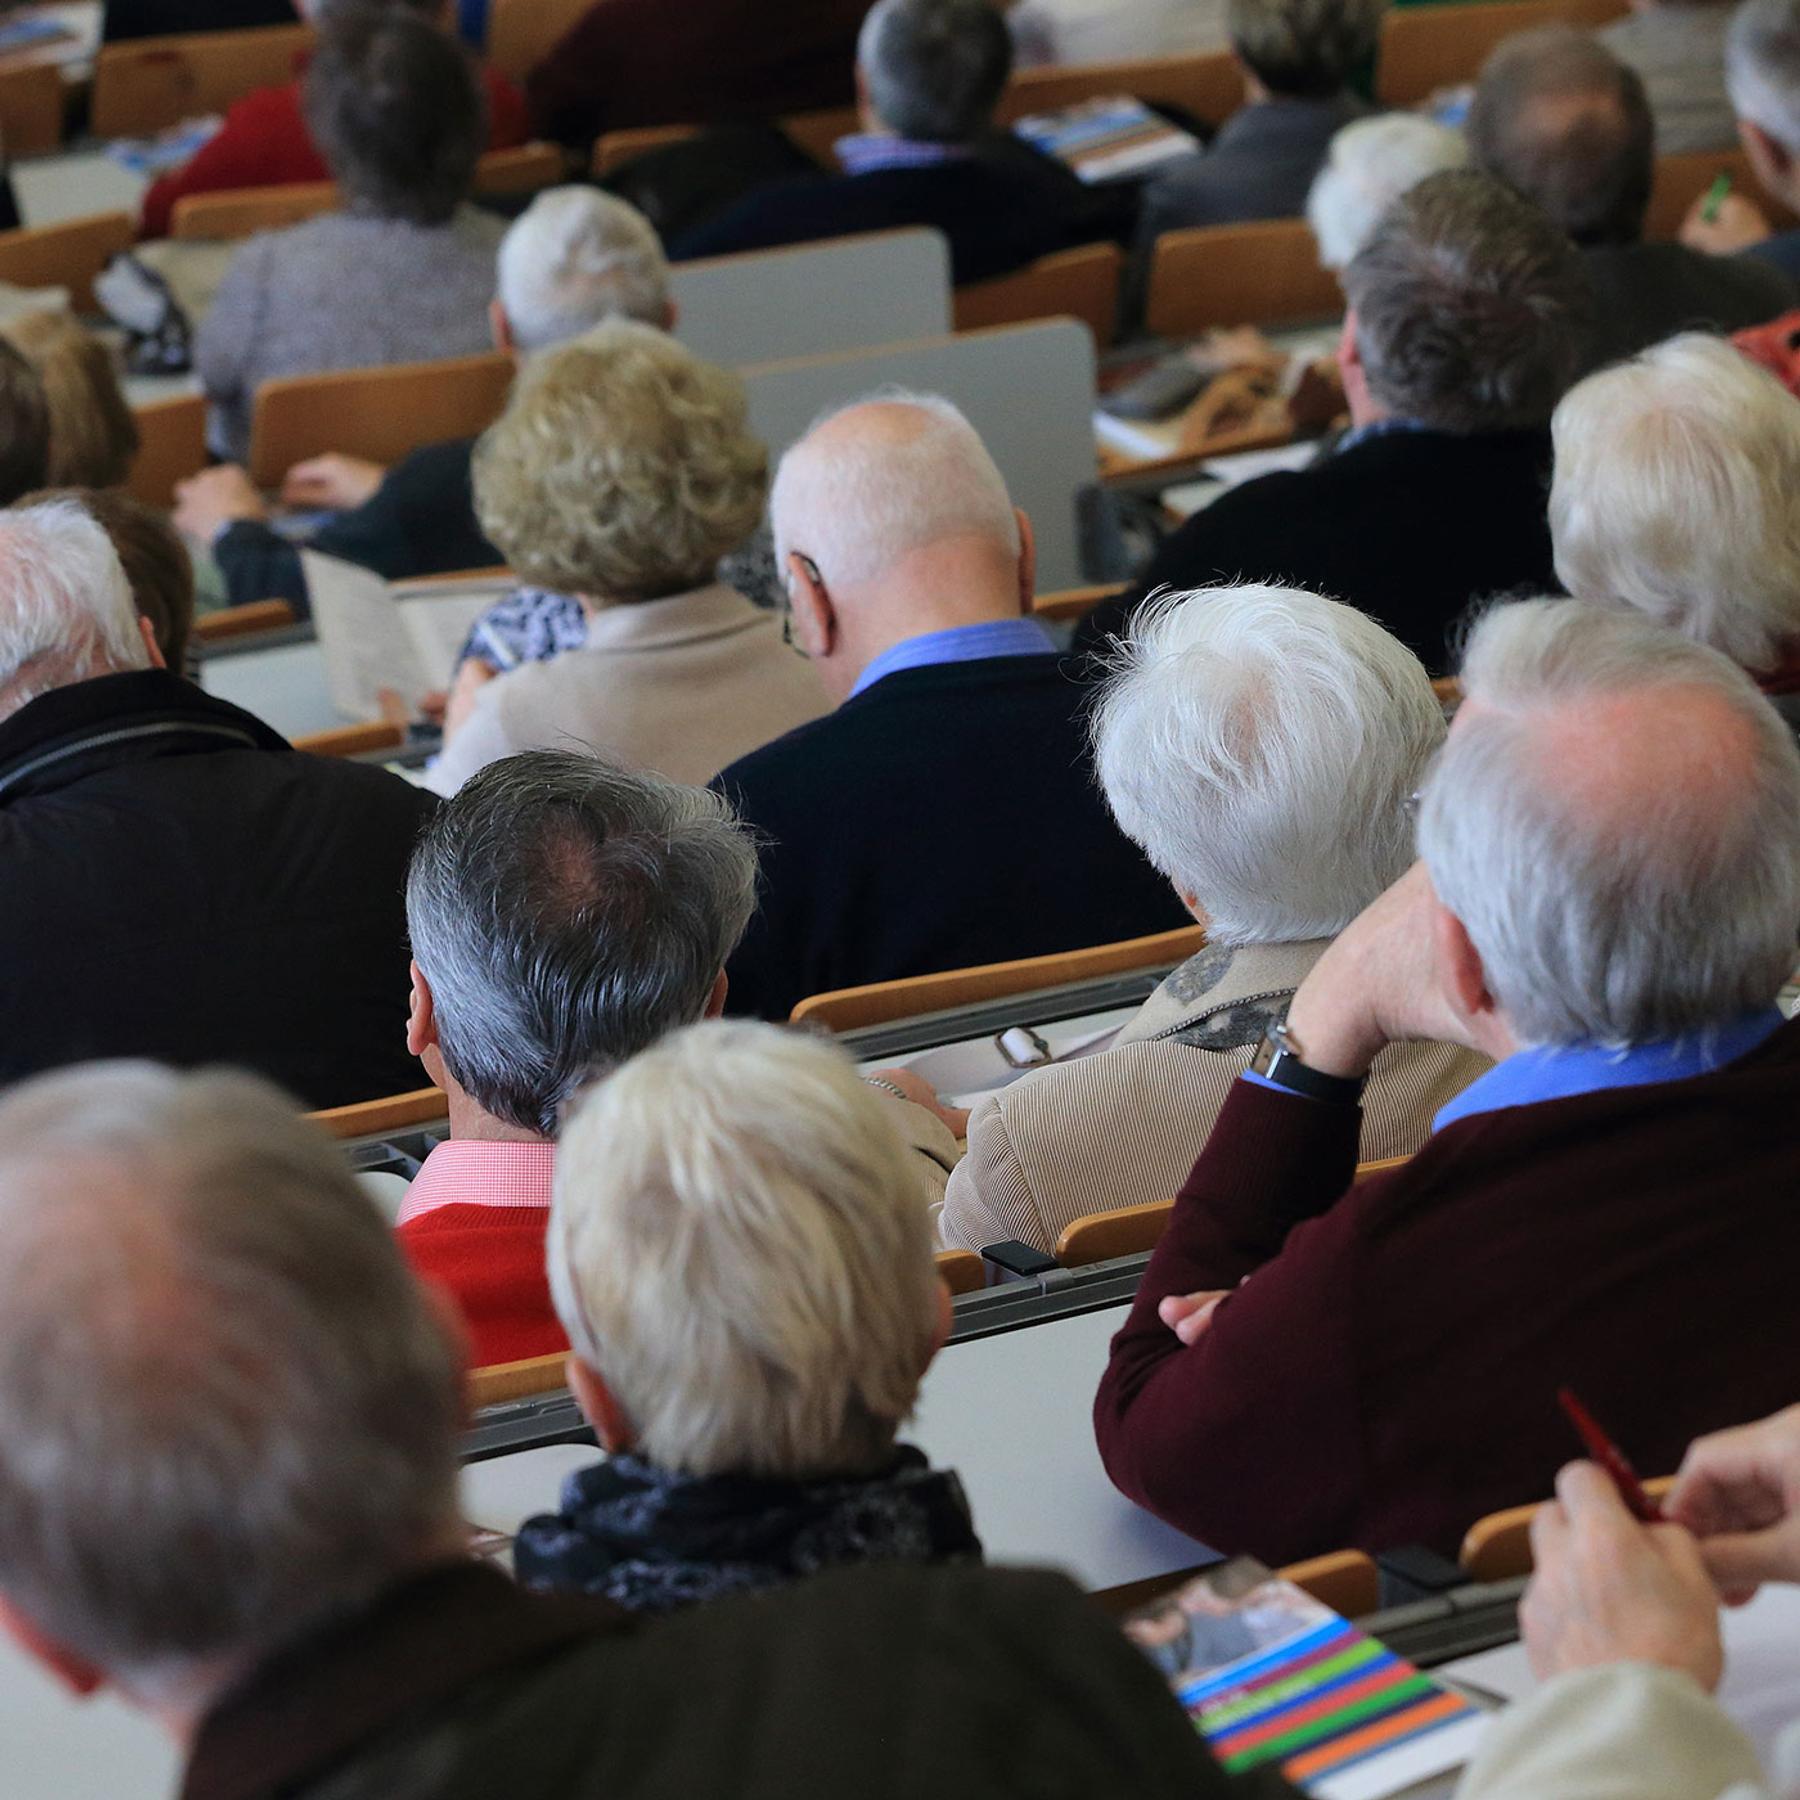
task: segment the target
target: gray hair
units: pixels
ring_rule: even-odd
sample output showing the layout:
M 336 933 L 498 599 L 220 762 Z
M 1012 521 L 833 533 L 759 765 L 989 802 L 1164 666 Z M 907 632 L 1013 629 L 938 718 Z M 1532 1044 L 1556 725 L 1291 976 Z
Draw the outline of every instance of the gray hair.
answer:
M 1537 600 L 1492 609 L 1472 632 L 1462 670 L 1466 701 L 1424 795 L 1418 842 L 1439 898 L 1462 923 L 1482 959 L 1487 987 L 1524 1043 L 1628 1045 L 1711 1028 L 1771 1002 L 1793 967 L 1800 920 L 1800 754 L 1787 727 L 1742 671 L 1720 654 L 1633 614 L 1573 600 Z
M 0 1590 L 45 1634 L 148 1696 L 184 1694 L 214 1671 L 265 1655 L 321 1617 L 357 1605 L 454 1539 L 461 1360 L 379 1216 L 326 1136 L 297 1116 L 295 1102 L 259 1079 L 225 1070 L 183 1074 L 142 1063 L 108 1063 L 37 1076 L 0 1099 L 0 1312 Z
M 857 55 L 870 106 L 885 126 L 905 139 L 964 144 L 985 131 L 1012 70 L 1012 41 L 1004 20 L 993 0 L 878 0 L 861 27 Z
M 716 794 L 570 752 L 534 751 L 498 761 L 478 772 L 427 822 L 410 865 L 406 902 L 414 956 L 431 987 L 440 1050 L 449 1073 L 490 1115 L 553 1138 L 566 1100 L 588 1075 L 630 1057 L 671 1029 L 700 1018 L 720 971 L 747 926 L 755 904 L 756 854 L 749 835 Z
M 1227 31 L 1236 54 L 1270 93 L 1285 97 L 1326 98 L 1343 91 L 1354 72 L 1374 54 L 1384 0 L 1227 0 Z
M 1549 513 L 1559 580 L 1577 598 L 1630 605 L 1757 671 L 1777 668 L 1800 636 L 1800 406 L 1775 378 L 1720 338 L 1689 332 L 1584 380 L 1566 396 L 1554 416 L 1555 466 Z
M 636 1430 L 640 1452 L 659 1467 L 688 1474 L 808 1479 L 868 1473 L 883 1464 L 912 1405 L 932 1346 L 941 1294 L 928 1215 L 919 1200 L 911 1156 L 886 1107 L 836 1046 L 808 1034 L 767 1024 L 713 1022 L 680 1031 L 621 1069 L 576 1105 L 558 1152 L 548 1248 L 551 1290 L 574 1352 L 602 1374 Z
M 1726 81 L 1736 115 L 1760 128 L 1791 154 L 1800 154 L 1800 5 L 1794 0 L 1743 0 L 1734 13 L 1726 40 Z
M 823 414 L 782 457 L 771 489 L 769 510 L 778 569 L 794 549 L 810 555 L 829 583 L 847 589 L 878 577 L 911 552 L 949 537 L 970 534 L 987 535 L 1010 556 L 1020 554 L 1019 524 L 1004 479 L 987 448 L 962 412 L 944 397 L 889 388 Z M 860 412 L 870 430 L 853 432 L 840 424 Z
M 1642 79 L 1593 37 L 1562 24 L 1517 34 L 1498 45 L 1482 69 L 1468 116 L 1467 129 L 1476 163 L 1537 205 L 1579 245 L 1635 242 L 1641 237 L 1654 174 L 1655 144 L 1653 118 Z
M 594 188 L 570 186 L 543 191 L 505 233 L 498 256 L 499 302 L 517 345 L 532 351 L 573 339 L 612 317 L 626 317 L 657 328 L 666 327 L 669 309 L 669 271 L 662 245 L 651 222 L 624 201 Z
M 1429 174 L 1467 165 L 1468 146 L 1461 132 L 1420 114 L 1392 113 L 1352 121 L 1333 135 L 1327 159 L 1309 193 L 1305 214 L 1319 246 L 1320 260 L 1327 268 L 1342 269 L 1362 247 L 1389 206 Z
M 1206 910 L 1209 938 L 1226 944 L 1295 941 L 1335 935 L 1407 869 L 1415 854 L 1408 802 L 1444 735 L 1443 714 L 1419 659 L 1366 614 L 1308 592 L 1254 585 L 1160 595 L 1138 611 L 1100 695 L 1093 728 L 1098 774 L 1115 818 L 1155 867 Z
M 47 692 L 100 675 L 140 670 L 151 666 L 126 574 L 106 532 L 78 501 L 64 498 L 0 511 L 0 718 Z
M 1579 369 L 1594 308 L 1588 274 L 1567 238 L 1534 206 L 1485 173 L 1452 169 L 1425 178 L 1396 201 L 1342 274 L 1346 296 L 1356 315 L 1358 349 L 1373 395 L 1394 412 L 1443 431 L 1466 433 L 1543 426 Z

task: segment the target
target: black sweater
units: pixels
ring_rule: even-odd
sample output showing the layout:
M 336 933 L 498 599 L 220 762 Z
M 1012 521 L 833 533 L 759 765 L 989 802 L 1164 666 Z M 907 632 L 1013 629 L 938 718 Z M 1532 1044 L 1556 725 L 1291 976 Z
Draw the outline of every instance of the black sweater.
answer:
M 736 762 L 714 782 L 763 838 L 761 907 L 729 968 L 729 1011 L 781 1020 L 800 998 L 846 986 L 1091 946 L 1191 923 L 1169 886 L 1114 825 L 1094 777 L 1085 734 L 1090 689 L 1076 682 L 1062 658 L 1045 653 L 934 666 L 891 673 L 838 709 Z
M 1473 602 L 1501 595 L 1558 593 L 1546 510 L 1552 448 L 1547 430 L 1461 436 L 1435 431 L 1394 430 L 1366 440 L 1300 471 L 1274 473 L 1242 484 L 1190 519 L 1163 544 L 1134 593 L 1095 609 L 1080 626 L 1077 643 L 1088 649 L 1123 628 L 1139 599 L 1161 587 L 1187 589 L 1240 580 L 1295 586 L 1349 603 L 1379 620 L 1417 654 L 1435 676 L 1454 667 L 1453 631 Z

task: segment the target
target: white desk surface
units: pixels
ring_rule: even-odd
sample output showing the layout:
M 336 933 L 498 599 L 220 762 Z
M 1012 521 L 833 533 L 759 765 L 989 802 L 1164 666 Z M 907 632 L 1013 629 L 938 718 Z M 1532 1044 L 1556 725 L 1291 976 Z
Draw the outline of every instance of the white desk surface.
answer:
M 136 214 L 147 186 L 144 178 L 112 159 L 98 143 L 88 143 L 62 152 L 13 162 L 10 171 L 24 224 L 37 227 L 108 212 L 123 211 Z

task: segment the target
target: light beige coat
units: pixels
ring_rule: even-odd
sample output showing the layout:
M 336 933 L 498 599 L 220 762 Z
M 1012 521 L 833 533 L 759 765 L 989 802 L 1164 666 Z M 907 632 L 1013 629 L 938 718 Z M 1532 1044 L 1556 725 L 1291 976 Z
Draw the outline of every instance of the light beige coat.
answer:
M 1106 1051 L 1032 1072 L 977 1105 L 970 1119 L 967 1153 L 948 1180 L 939 1231 L 945 1245 L 972 1249 L 1013 1238 L 1050 1253 L 1064 1227 L 1085 1214 L 1172 1199 L 1186 1178 L 1236 1077 L 1247 1067 L 1270 1021 L 1284 1013 L 1295 989 L 1326 949 L 1326 939 L 1298 945 L 1208 946 L 1169 975 Z M 1365 1096 L 1361 1151 L 1364 1161 L 1409 1154 L 1428 1137 L 1434 1113 L 1490 1065 L 1471 1052 L 1440 1045 L 1394 1045 L 1377 1058 Z
M 676 597 L 607 607 L 592 618 L 585 647 L 502 675 L 482 688 L 473 711 L 434 765 L 427 783 L 436 793 L 454 794 L 473 773 L 493 761 L 530 749 L 583 749 L 630 767 L 701 785 L 738 758 L 830 710 L 828 699 L 809 663 L 783 642 L 778 618 L 727 587 L 715 585 Z

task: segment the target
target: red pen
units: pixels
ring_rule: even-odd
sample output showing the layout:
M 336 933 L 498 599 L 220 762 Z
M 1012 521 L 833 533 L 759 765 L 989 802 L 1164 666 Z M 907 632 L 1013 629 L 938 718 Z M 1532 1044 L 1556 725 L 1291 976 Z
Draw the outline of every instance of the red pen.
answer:
M 1637 1520 L 1646 1524 L 1662 1523 L 1665 1516 L 1660 1506 L 1646 1491 L 1629 1461 L 1570 1388 L 1559 1388 L 1557 1397 L 1560 1406 L 1580 1436 L 1589 1455 L 1615 1482 L 1628 1509 Z

